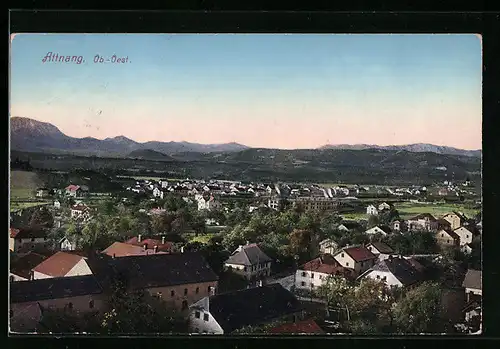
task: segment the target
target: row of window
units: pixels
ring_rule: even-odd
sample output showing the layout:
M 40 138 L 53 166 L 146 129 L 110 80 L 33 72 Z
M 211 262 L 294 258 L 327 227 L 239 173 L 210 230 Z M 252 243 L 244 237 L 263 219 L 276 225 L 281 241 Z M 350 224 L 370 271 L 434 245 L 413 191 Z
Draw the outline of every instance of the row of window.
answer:
M 35 242 L 35 238 L 31 238 L 30 242 L 31 240 L 31 242 Z M 21 243 L 22 241 L 22 239 L 17 239 L 17 242 Z M 46 241 L 47 239 L 47 237 L 43 237 L 43 240 Z
M 305 282 L 301 282 L 301 286 L 304 287 L 306 286 L 306 283 Z M 314 288 L 314 284 L 312 283 L 310 283 L 310 287 L 313 288 Z
M 188 290 L 186 287 L 183 292 L 183 295 L 186 296 L 188 295 Z M 175 295 L 175 290 L 171 290 L 170 295 L 172 297 L 176 296 Z M 195 294 L 199 294 L 200 290 L 200 288 L 198 287 L 196 287 L 195 292 Z M 162 298 L 162 292 L 158 292 L 157 295 L 158 298 Z M 211 289 L 211 287 L 210 285 L 207 289 L 208 294 L 209 293 Z
M 64 307 L 70 310 L 74 309 L 73 308 L 73 304 L 74 303 L 70 302 Z M 89 304 L 89 308 L 92 309 L 94 308 L 94 300 L 90 300 L 88 306 Z M 14 315 L 14 313 L 12 309 L 11 308 L 9 312 L 11 319 Z
M 308 276 L 307 272 L 302 272 L 301 275 L 302 277 L 306 277 Z M 323 279 L 323 275 L 318 275 L 318 279 L 322 280 Z M 311 273 L 310 277 L 312 278 L 310 279 L 314 279 L 314 273 Z

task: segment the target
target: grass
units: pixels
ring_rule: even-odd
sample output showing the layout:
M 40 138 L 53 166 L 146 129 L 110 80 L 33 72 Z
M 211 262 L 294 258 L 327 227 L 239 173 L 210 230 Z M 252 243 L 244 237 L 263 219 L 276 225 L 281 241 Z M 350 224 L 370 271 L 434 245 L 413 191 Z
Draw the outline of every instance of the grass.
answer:
M 33 199 L 35 198 L 34 191 L 34 190 L 27 188 L 11 188 L 10 192 L 10 196 L 11 200 L 24 200 Z
M 341 214 L 341 215 L 344 219 L 351 220 L 359 220 L 366 219 L 369 217 L 365 214 L 367 213 L 347 213 L 345 214 Z
M 420 213 L 429 213 L 435 216 L 441 216 L 449 212 L 454 211 L 459 211 L 464 213 L 468 217 L 472 217 L 480 211 L 478 210 L 469 208 L 464 205 L 458 204 L 415 204 L 404 202 L 406 203 L 399 203 L 395 204 L 395 208 L 399 211 L 401 218 L 405 219 L 411 217 Z
M 201 235 L 195 236 L 190 239 L 190 242 L 197 242 L 205 244 L 209 244 L 208 243 L 210 239 L 210 238 L 214 236 L 214 234 L 205 234 Z
M 50 204 L 50 202 L 18 202 L 14 201 L 10 203 L 10 210 L 13 211 L 17 210 L 22 209 L 44 205 Z

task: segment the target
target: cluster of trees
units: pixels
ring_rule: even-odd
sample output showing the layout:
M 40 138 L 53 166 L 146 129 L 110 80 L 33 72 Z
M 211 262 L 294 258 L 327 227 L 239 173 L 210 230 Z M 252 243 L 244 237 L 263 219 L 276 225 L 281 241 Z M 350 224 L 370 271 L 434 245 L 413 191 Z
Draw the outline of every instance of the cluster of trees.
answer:
M 339 276 L 330 276 L 324 284 L 317 289 L 316 294 L 326 300 L 329 312 L 336 314 L 344 330 L 354 333 L 370 334 L 381 333 L 424 333 L 439 332 L 443 330 L 443 322 L 441 318 L 441 290 L 438 283 L 427 282 L 408 290 L 398 288 L 392 289 L 387 289 L 383 282 L 367 278 L 358 284 L 354 284 Z

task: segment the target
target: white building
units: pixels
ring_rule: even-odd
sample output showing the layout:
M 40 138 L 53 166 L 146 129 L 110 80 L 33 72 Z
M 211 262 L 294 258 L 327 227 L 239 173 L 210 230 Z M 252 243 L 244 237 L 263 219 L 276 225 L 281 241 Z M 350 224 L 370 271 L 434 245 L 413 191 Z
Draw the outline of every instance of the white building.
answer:
M 467 303 L 475 298 L 478 299 L 482 299 L 482 271 L 475 270 L 469 269 L 466 274 L 462 285 L 465 289 L 466 297 L 467 297 Z
M 386 236 L 390 234 L 391 232 L 390 228 L 389 227 L 380 225 L 381 226 L 376 226 L 369 229 L 365 231 L 365 234 L 370 235 L 379 235 Z
M 422 281 L 422 275 L 412 264 L 408 259 L 391 256 L 390 257 L 379 262 L 367 271 L 360 275 L 359 279 L 368 278 L 379 281 L 383 281 L 388 287 L 405 287 L 414 285 Z
M 346 247 L 338 251 L 334 256 L 334 257 L 340 265 L 347 269 L 351 269 L 355 275 L 359 275 L 373 266 L 377 260 L 377 257 L 364 246 L 355 246 L 351 247 Z
M 369 205 L 366 210 L 367 215 L 378 215 L 378 209 L 373 205 Z
M 162 199 L 164 198 L 164 192 L 158 188 L 156 186 L 153 190 L 153 196 Z
M 271 265 L 272 259 L 268 256 L 259 248 L 257 244 L 251 244 L 247 242 L 246 246 L 240 245 L 225 262 L 224 265 L 225 269 L 241 275 L 247 279 L 250 279 L 269 276 L 271 272 Z
M 54 208 L 59 209 L 60 209 L 61 205 L 59 201 L 57 199 L 55 202 L 54 200 L 53 206 L 54 204 Z
M 189 325 L 189 329 L 191 333 L 209 334 L 229 334 L 247 326 L 255 326 L 272 322 L 276 320 L 289 320 L 291 322 L 300 317 L 301 313 L 300 303 L 293 294 L 284 288 L 279 283 L 272 284 L 205 297 L 190 306 Z
M 378 261 L 380 261 L 389 258 L 393 253 L 394 255 L 394 250 L 389 246 L 381 242 L 372 242 L 365 247 L 376 256 L 377 256 Z
M 452 231 L 459 236 L 459 242 L 460 246 L 463 246 L 472 242 L 473 237 L 473 233 L 464 227 L 461 227 L 454 230 Z
M 330 254 L 323 254 L 299 267 L 296 272 L 295 281 L 295 289 L 310 290 L 311 291 L 324 284 L 330 275 L 341 275 L 345 276 L 349 272 L 341 266 Z
M 330 239 L 325 239 L 319 243 L 320 248 L 320 252 L 325 254 L 329 254 L 333 255 L 338 249 L 338 244 L 334 241 Z
M 198 205 L 198 210 L 205 210 L 210 211 L 217 210 L 221 208 L 221 203 L 212 196 L 208 197 L 199 194 L 195 196 L 195 199 Z

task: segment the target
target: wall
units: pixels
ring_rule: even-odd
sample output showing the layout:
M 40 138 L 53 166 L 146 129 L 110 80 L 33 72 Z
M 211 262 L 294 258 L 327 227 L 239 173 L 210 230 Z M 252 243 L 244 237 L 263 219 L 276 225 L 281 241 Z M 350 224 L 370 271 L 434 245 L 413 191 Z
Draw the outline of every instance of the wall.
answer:
M 245 270 L 245 266 L 242 265 L 230 264 L 227 263 L 224 265 L 226 270 L 230 270 L 235 273 L 239 275 L 243 276 L 248 279 L 252 278 L 251 277 L 260 275 L 269 276 L 271 271 L 271 262 L 267 262 L 265 266 L 263 266 L 259 267 L 258 265 L 254 265 L 253 267 L 257 269 L 252 271 L 252 266 L 248 266 L 246 266 L 246 272 Z
M 436 239 L 436 243 L 439 245 L 444 246 L 453 246 L 457 244 L 457 242 L 450 236 L 447 233 L 439 232 L 435 234 Z
M 51 243 L 45 238 L 36 238 L 30 239 L 32 238 L 20 239 L 12 239 L 10 238 L 13 242 L 10 241 L 9 245 L 13 248 L 13 251 L 18 252 L 22 252 L 26 251 L 26 252 L 31 250 L 35 247 L 32 245 L 47 245 Z
M 24 278 L 12 273 L 9 273 L 9 280 L 14 281 L 25 281 L 29 279 Z M 13 278 L 13 280 L 10 279 Z
M 451 229 L 454 229 L 452 230 L 459 228 L 461 224 L 460 219 L 459 217 L 454 214 L 449 214 L 451 215 L 447 215 L 444 217 L 443 218 L 451 224 Z
M 355 269 L 357 272 L 361 266 L 359 265 L 356 266 L 354 259 L 344 252 L 340 252 L 342 253 L 339 253 L 335 256 L 334 257 L 340 264 L 342 266 L 349 269 Z
M 468 231 L 466 228 L 462 227 L 460 227 L 454 231 L 460 238 L 460 242 L 459 242 L 461 246 L 465 245 L 472 242 L 472 232 Z
M 385 283 L 389 286 L 396 286 L 400 287 L 403 286 L 401 282 L 391 273 L 390 272 L 376 271 L 372 271 L 365 275 L 365 277 L 370 278 L 374 280 L 381 281 L 384 277 L 386 278 Z
M 296 272 L 295 283 L 295 287 L 300 289 L 309 290 L 314 289 L 322 285 L 325 281 L 329 274 L 309 271 L 299 269 Z M 306 283 L 303 287 L 302 282 Z M 305 272 L 305 276 L 301 275 Z M 313 285 L 311 288 L 311 282 Z
M 205 297 L 210 295 L 208 288 L 213 287 L 218 288 L 218 281 L 209 282 L 190 284 L 161 287 L 155 287 L 147 289 L 147 292 L 152 296 L 158 295 L 158 292 L 161 292 L 161 299 L 166 302 L 167 307 L 180 311 L 187 316 L 189 310 L 187 309 L 182 310 L 182 304 L 184 300 L 187 301 L 188 306 L 196 302 Z M 184 297 L 184 289 L 187 289 L 187 295 Z M 174 296 L 170 295 L 173 290 L 174 292 Z M 198 287 L 198 293 L 195 292 Z
M 92 272 L 84 258 L 83 258 L 64 276 L 75 276 L 86 275 L 90 275 L 93 273 Z
M 73 312 L 80 313 L 90 312 L 98 310 L 103 311 L 105 310 L 106 304 L 104 297 L 99 294 L 95 295 L 88 295 L 48 300 L 42 300 L 38 301 L 42 307 L 56 309 L 65 309 L 71 301 L 73 305 Z M 41 313 L 36 301 L 31 302 L 19 303 L 11 303 L 9 308 L 13 310 L 13 316 L 11 319 L 11 331 L 25 332 L 34 330 L 41 318 Z M 90 309 L 90 301 L 94 301 L 94 307 Z
M 196 304 L 201 309 L 197 309 L 197 307 L 193 307 L 190 312 L 189 317 L 189 331 L 192 333 L 199 333 L 220 334 L 224 334 L 224 331 L 213 317 L 208 311 L 208 298 L 202 300 Z M 208 314 L 208 321 L 204 321 L 204 314 Z M 200 312 L 200 317 L 196 319 L 196 312 Z

